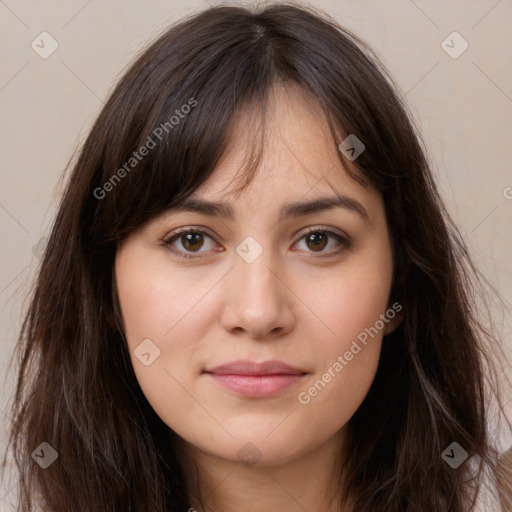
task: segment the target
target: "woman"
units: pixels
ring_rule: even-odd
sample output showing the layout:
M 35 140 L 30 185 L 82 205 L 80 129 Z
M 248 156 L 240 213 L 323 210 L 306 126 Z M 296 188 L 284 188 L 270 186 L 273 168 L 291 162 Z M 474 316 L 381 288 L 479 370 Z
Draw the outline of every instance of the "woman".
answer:
M 473 294 L 476 270 L 438 195 L 418 132 L 383 65 L 363 42 L 325 16 L 308 8 L 275 5 L 263 8 L 219 7 L 205 10 L 170 28 L 143 52 L 118 83 L 94 125 L 73 168 L 54 225 L 18 345 L 21 365 L 13 410 L 12 445 L 20 472 L 20 510 L 28 511 L 36 495 L 45 511 L 188 511 L 275 510 L 466 512 L 484 505 L 473 503 L 483 483 L 508 477 L 506 464 L 496 464 L 499 448 L 487 426 L 486 370 L 502 352 L 476 317 Z M 503 409 L 498 380 L 489 378 L 495 401 Z M 495 487 L 492 507 L 500 507 Z

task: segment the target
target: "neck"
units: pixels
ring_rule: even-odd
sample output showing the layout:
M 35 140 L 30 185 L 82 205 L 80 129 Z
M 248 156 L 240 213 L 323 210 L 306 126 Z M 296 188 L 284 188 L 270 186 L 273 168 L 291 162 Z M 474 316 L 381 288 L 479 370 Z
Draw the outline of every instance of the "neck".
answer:
M 265 465 L 263 460 L 255 466 L 250 467 L 237 460 L 231 460 L 201 451 L 180 439 L 179 461 L 183 469 L 190 506 L 189 512 L 231 512 L 243 510 L 247 512 L 273 511 L 302 512 L 306 511 L 315 512 L 352 512 L 350 497 L 343 504 L 341 491 L 345 476 L 342 466 L 348 445 L 348 431 L 344 428 L 324 443 L 308 453 L 282 464 Z

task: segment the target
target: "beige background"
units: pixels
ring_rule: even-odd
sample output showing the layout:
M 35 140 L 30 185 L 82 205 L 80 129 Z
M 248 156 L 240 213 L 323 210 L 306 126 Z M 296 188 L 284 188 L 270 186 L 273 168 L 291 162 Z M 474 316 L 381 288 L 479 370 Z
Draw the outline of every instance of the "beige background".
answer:
M 47 234 L 54 214 L 61 174 L 75 147 L 82 142 L 116 80 L 139 48 L 166 26 L 184 15 L 207 6 L 205 1 L 138 1 L 56 0 L 49 2 L 18 0 L 0 0 L 0 145 L 2 158 L 0 168 L 0 337 L 2 388 L 0 419 L 13 390 L 14 374 L 5 372 L 19 327 L 21 310 L 38 262 L 37 245 Z M 511 309 L 512 295 L 512 174 L 511 170 L 512 152 L 512 0 L 443 1 L 405 0 L 318 0 L 310 3 L 321 8 L 364 39 L 375 49 L 398 82 L 423 133 L 441 190 L 481 270 L 507 301 L 508 310 L 494 309 L 495 323 L 508 348 L 512 349 Z M 58 48 L 48 59 L 42 59 L 30 46 L 44 30 L 58 42 Z M 448 55 L 440 44 L 455 30 L 469 43 L 469 48 L 456 59 Z M 14 489 L 8 481 L 0 492 L 0 500 L 7 493 L 0 508 L 4 511 L 12 499 Z M 454 40 L 454 50 L 460 49 L 460 41 Z M 507 397 L 512 406 L 512 392 Z M 5 446 L 5 433 L 0 438 Z

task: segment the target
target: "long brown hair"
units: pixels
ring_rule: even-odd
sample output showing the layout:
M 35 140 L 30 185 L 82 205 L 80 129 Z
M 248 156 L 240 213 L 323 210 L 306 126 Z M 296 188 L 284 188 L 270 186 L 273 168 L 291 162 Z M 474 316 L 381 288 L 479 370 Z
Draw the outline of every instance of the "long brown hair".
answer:
M 284 4 L 255 8 L 218 6 L 190 16 L 165 31 L 140 54 L 115 87 L 89 133 L 70 172 L 17 343 L 19 370 L 13 406 L 10 445 L 18 468 L 20 511 L 30 512 L 35 502 L 46 512 L 67 512 L 73 510 L 140 512 L 184 511 L 189 508 L 182 472 L 168 441 L 168 428 L 149 405 L 135 378 L 120 321 L 113 270 L 117 246 L 127 235 L 197 190 L 211 175 L 229 143 L 233 116 L 249 103 L 264 110 L 270 88 L 279 81 L 297 84 L 316 99 L 327 117 L 336 148 L 342 135 L 355 134 L 365 145 L 365 150 L 354 162 L 364 182 L 382 192 L 395 254 L 395 277 L 391 297 L 403 306 L 404 321 L 392 334 L 384 337 L 378 373 L 364 401 L 350 420 L 352 443 L 348 455 L 346 488 L 355 498 L 355 510 L 370 512 L 469 512 L 485 468 L 504 473 L 486 423 L 488 388 L 503 411 L 497 362 L 505 354 L 477 311 L 479 274 L 437 191 L 424 145 L 399 90 L 380 60 L 364 42 L 317 9 Z M 468 459 L 455 470 L 441 456 L 454 441 L 468 453 Z M 45 469 L 32 456 L 37 449 L 48 456 L 49 445 L 59 456 Z M 245 187 L 257 166 L 257 161 L 247 168 Z M 342 165 L 346 157 L 338 151 Z

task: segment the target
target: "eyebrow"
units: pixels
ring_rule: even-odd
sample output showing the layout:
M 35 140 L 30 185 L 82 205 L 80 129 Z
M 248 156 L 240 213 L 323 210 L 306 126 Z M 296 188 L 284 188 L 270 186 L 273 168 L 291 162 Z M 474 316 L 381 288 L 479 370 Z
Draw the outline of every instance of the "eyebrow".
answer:
M 369 214 L 362 204 L 353 198 L 341 194 L 333 197 L 321 197 L 309 201 L 285 203 L 280 210 L 279 221 L 287 219 L 334 209 L 339 208 L 353 212 L 357 214 L 368 224 L 370 223 Z M 231 219 L 235 217 L 234 209 L 230 203 L 220 202 L 213 202 L 208 200 L 189 197 L 185 199 L 181 202 L 168 208 L 165 212 L 193 212 L 209 216 L 214 216 Z

